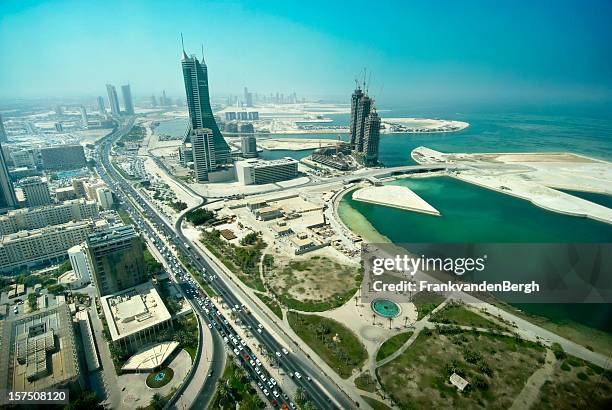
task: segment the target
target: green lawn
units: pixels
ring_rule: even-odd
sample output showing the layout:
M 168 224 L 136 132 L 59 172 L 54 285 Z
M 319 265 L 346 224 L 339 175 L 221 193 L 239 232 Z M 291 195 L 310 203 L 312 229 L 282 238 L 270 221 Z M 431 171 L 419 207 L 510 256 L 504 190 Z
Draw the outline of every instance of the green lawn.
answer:
M 441 328 L 440 331 L 423 330 L 412 345 L 395 359 L 377 369 L 378 379 L 385 390 L 401 408 L 509 408 L 533 372 L 541 367 L 544 362 L 544 349 L 537 344 L 510 337 L 456 329 Z M 470 389 L 461 393 L 448 381 L 451 373 L 456 373 L 470 382 Z
M 372 392 L 376 392 L 376 382 L 372 377 L 369 371 L 365 371 L 365 372 L 358 376 L 355 380 L 355 386 L 360 389 L 365 391 Z
M 414 333 L 411 331 L 398 334 L 386 340 L 381 346 L 377 352 L 376 360 L 380 361 L 396 352 L 412 335 Z
M 259 299 L 263 301 L 272 311 L 274 314 L 282 320 L 283 318 L 283 313 L 281 307 L 278 303 L 268 296 L 259 293 L 255 293 Z
M 441 323 L 459 325 L 498 330 L 506 330 L 506 329 L 497 324 L 474 312 L 462 305 L 450 303 L 440 310 L 435 313 L 430 319 L 433 322 L 437 322 Z
M 418 320 L 420 320 L 436 308 L 438 305 L 444 301 L 444 297 L 436 293 L 423 291 L 416 294 L 412 297 L 412 301 L 415 305 L 417 309 L 418 315 Z
M 390 410 L 392 409 L 385 404 L 379 401 L 367 396 L 360 396 L 375 410 Z
M 309 315 L 299 314 L 295 312 L 287 312 L 287 318 L 292 329 L 331 367 L 343 378 L 350 377 L 354 369 L 360 369 L 367 358 L 367 352 L 365 348 L 353 332 L 342 324 L 334 320 L 315 315 Z

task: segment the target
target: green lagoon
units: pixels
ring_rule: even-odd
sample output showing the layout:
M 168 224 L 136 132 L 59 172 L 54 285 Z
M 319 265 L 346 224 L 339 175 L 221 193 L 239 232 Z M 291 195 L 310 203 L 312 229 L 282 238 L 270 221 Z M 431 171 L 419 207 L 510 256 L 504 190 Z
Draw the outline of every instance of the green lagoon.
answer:
M 568 216 L 547 211 L 537 207 L 526 201 L 486 189 L 448 177 L 425 178 L 396 180 L 390 184 L 407 186 L 441 212 L 441 216 L 434 216 L 355 201 L 351 198 L 351 194 L 345 195 L 339 206 L 339 214 L 344 223 L 370 243 L 389 241 L 395 243 L 424 242 L 467 242 L 482 243 L 489 242 L 526 243 L 559 242 L 612 242 L 612 226 L 587 219 Z M 543 304 L 515 305 L 528 313 L 544 316 L 558 323 L 572 321 L 612 333 L 612 305 Z

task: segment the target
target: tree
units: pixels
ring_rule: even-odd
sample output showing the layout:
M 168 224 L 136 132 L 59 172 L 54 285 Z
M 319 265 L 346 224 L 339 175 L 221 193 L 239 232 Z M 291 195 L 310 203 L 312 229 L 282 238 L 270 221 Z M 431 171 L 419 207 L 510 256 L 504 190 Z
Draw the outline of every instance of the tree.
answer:
M 252 245 L 256 243 L 259 237 L 259 235 L 255 232 L 250 232 L 241 239 L 240 244 L 243 246 Z
M 306 395 L 304 389 L 300 387 L 296 390 L 295 400 L 300 404 L 304 403 L 306 399 Z
M 241 402 L 240 409 L 243 410 L 253 410 L 260 409 L 262 408 L 264 404 L 263 402 L 257 394 L 251 394 L 253 395 L 248 395 L 242 403 Z
M 99 403 L 99 400 L 95 393 L 90 391 L 85 391 L 75 400 L 71 400 L 69 404 L 64 407 L 64 410 L 101 410 L 105 407 Z
M 225 378 L 220 378 L 217 385 L 217 391 L 219 403 L 222 407 L 227 402 L 232 400 L 232 393 L 230 388 L 228 384 L 228 380 L 224 379 Z
M 151 399 L 150 404 L 151 407 L 155 410 L 162 410 L 167 402 L 165 398 L 158 393 L 155 393 Z

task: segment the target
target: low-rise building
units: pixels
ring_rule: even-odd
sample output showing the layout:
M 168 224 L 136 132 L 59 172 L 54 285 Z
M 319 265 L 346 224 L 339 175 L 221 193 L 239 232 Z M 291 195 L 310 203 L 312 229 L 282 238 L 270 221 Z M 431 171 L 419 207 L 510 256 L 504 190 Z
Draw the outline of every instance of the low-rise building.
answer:
M 137 351 L 139 347 L 157 340 L 157 336 L 162 332 L 173 327 L 172 322 L 172 317 L 155 287 L 149 282 L 109 295 L 101 297 L 100 301 L 107 322 L 112 343 L 119 347 L 126 349 L 130 353 Z
M 258 220 L 266 221 L 278 218 L 283 216 L 283 212 L 281 208 L 270 206 L 265 207 L 256 209 L 252 212 Z
M 76 343 L 72 320 L 68 306 L 64 304 L 56 307 L 39 311 L 14 319 L 6 319 L 0 322 L 0 386 L 6 389 L 14 391 L 39 391 L 56 389 L 68 389 L 74 397 L 86 387 L 85 378 L 81 368 L 78 350 Z
M 273 183 L 296 178 L 298 174 L 298 161 L 289 157 L 275 160 L 248 159 L 250 160 L 239 161 L 235 164 L 238 181 L 244 185 L 255 185 Z

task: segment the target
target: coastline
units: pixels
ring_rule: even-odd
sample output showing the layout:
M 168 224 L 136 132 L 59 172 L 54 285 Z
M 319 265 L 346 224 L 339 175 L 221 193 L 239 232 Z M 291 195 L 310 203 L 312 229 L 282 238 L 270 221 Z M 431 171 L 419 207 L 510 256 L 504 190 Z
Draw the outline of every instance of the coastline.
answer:
M 529 312 L 522 307 L 514 306 L 499 300 L 495 300 L 495 306 L 508 312 L 516 315 L 534 324 L 574 342 L 584 346 L 596 352 L 607 355 L 611 353 L 609 347 L 612 342 L 612 333 L 571 319 L 565 319 L 561 320 L 541 314 Z M 362 238 L 364 242 L 373 243 L 393 243 L 390 239 L 382 234 L 358 211 L 350 206 L 345 199 L 344 196 L 354 191 L 356 187 L 344 191 L 338 200 L 338 220 L 347 229 Z

